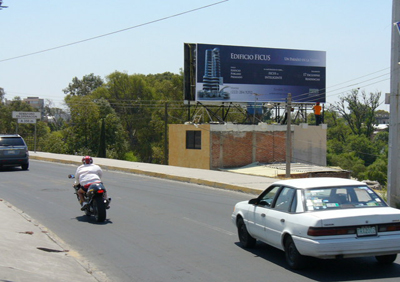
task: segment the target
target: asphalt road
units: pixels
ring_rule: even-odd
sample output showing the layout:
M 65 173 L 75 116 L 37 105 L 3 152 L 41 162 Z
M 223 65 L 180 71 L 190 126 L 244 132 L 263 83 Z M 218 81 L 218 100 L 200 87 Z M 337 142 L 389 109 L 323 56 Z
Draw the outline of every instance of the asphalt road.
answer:
M 239 246 L 235 228 L 230 220 L 233 206 L 237 201 L 251 199 L 251 195 L 201 186 L 111 171 L 104 171 L 103 181 L 112 199 L 111 208 L 108 212 L 108 220 L 103 224 L 96 224 L 93 218 L 88 218 L 81 212 L 72 188 L 72 182 L 66 175 L 75 172 L 76 166 L 43 162 L 31 160 L 29 171 L 22 171 L 18 168 L 0 171 L 0 197 L 22 210 L 56 234 L 74 250 L 93 263 L 114 281 L 297 281 L 399 281 L 400 273 L 400 258 L 393 265 L 384 267 L 377 264 L 374 258 L 348 259 L 339 261 L 331 260 L 315 260 L 309 269 L 299 272 L 288 269 L 282 252 L 260 242 L 255 249 L 245 250 Z

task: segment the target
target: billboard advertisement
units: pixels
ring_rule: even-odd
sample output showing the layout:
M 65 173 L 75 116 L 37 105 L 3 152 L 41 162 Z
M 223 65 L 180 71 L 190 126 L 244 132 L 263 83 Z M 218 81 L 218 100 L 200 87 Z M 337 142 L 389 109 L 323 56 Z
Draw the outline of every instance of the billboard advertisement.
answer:
M 264 102 L 285 102 L 289 92 L 292 97 L 292 103 L 303 103 L 326 102 L 325 92 L 326 84 L 326 52 L 320 51 L 264 48 L 201 44 L 191 44 L 191 48 L 185 47 L 185 53 L 191 50 L 191 54 L 185 54 L 185 79 L 192 81 L 191 94 L 185 93 L 185 100 L 194 100 L 204 103 L 211 102 L 241 102 L 245 103 Z M 190 74 L 186 70 L 187 66 L 190 70 Z M 194 62 L 191 66 L 188 61 Z

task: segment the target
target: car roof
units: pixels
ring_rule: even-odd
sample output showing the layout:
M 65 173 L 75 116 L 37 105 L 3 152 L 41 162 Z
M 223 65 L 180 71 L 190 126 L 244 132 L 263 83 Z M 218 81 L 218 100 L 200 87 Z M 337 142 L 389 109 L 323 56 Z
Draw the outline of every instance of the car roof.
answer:
M 365 186 L 366 184 L 362 182 L 354 180 L 342 178 L 324 177 L 318 177 L 314 178 L 304 178 L 285 180 L 278 181 L 273 184 L 276 185 L 285 185 L 300 189 L 317 188 L 325 187 L 348 186 L 361 185 Z
M 18 134 L 0 134 L 0 137 L 22 137 Z

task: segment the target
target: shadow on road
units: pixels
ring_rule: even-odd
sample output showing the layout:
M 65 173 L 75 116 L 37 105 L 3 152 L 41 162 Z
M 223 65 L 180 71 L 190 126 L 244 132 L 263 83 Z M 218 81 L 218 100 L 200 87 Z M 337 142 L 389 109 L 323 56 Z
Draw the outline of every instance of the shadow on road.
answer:
M 15 166 L 17 167 L 11 166 L 0 166 L 0 173 L 3 172 L 14 172 L 29 171 L 29 169 L 27 170 L 22 170 L 20 166 Z
M 400 269 L 399 258 L 393 264 L 387 265 L 379 264 L 374 257 L 356 258 L 340 259 L 342 260 L 329 259 L 325 260 L 321 259 L 310 258 L 309 266 L 305 269 L 300 271 L 291 270 L 286 263 L 284 252 L 258 241 L 256 247 L 249 249 L 244 249 L 237 241 L 236 245 L 244 250 L 249 252 L 260 258 L 280 266 L 300 275 L 316 281 L 345 281 L 364 280 L 383 279 L 400 277 Z
M 103 222 L 96 222 L 94 216 L 90 216 L 82 215 L 81 216 L 77 216 L 76 219 L 80 222 L 85 222 L 93 224 L 100 225 L 112 224 L 113 222 L 109 219 L 107 219 Z

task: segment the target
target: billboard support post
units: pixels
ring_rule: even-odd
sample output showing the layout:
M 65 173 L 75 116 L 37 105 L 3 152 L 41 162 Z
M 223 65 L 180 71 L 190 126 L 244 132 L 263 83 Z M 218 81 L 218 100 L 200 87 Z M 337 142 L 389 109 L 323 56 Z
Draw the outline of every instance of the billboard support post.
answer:
M 288 93 L 287 102 L 287 106 L 286 110 L 287 116 L 287 124 L 286 143 L 286 177 L 289 178 L 291 177 L 290 171 L 291 171 L 291 124 L 291 107 L 292 109 L 291 102 L 291 93 Z

